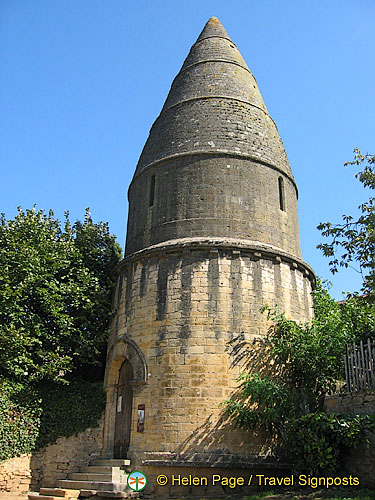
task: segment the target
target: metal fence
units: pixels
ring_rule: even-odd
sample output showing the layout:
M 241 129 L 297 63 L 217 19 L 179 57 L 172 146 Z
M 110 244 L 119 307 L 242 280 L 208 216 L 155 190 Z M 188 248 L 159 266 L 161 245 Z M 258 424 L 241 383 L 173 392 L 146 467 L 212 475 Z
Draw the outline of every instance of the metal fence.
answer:
M 364 344 L 361 340 L 359 345 L 356 344 L 348 345 L 345 357 L 345 367 L 347 388 L 348 392 L 364 390 L 370 388 L 375 388 L 375 342 L 371 342 L 370 339 Z

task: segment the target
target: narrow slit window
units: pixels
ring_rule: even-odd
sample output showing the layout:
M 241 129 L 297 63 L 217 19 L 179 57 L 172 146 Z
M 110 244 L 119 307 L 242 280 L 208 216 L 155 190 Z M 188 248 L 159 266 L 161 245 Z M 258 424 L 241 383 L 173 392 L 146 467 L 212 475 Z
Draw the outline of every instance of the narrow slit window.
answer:
M 282 177 L 279 177 L 278 179 L 279 197 L 279 201 L 280 209 L 283 211 L 285 211 L 285 199 L 284 186 L 284 182 Z
M 151 177 L 150 190 L 149 205 L 151 208 L 154 204 L 155 190 L 155 177 L 154 173 Z

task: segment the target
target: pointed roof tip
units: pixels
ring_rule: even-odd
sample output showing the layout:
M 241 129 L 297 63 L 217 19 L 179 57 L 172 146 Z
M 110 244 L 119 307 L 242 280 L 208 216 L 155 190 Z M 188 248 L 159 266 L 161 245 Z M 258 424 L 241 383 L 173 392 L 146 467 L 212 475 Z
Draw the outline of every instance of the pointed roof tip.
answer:
M 221 24 L 221 23 L 217 17 L 213 16 L 208 20 L 208 23 L 212 22 L 213 23 Z
M 212 16 L 207 22 L 196 42 L 198 42 L 206 38 L 216 37 L 225 38 L 231 40 L 222 24 L 216 16 Z

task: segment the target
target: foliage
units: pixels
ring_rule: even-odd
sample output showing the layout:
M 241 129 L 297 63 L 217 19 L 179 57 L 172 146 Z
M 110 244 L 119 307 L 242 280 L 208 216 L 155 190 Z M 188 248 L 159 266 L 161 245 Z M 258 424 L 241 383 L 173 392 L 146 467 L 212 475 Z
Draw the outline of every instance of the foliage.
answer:
M 41 411 L 38 405 L 36 407 L 25 407 L 25 405 L 18 404 L 12 400 L 12 396 L 17 390 L 20 391 L 20 387 L 16 388 L 7 382 L 3 381 L 0 388 L 0 461 L 16 456 L 31 452 L 35 447 L 39 432 L 40 417 Z
M 266 377 L 262 377 L 257 373 L 250 374 L 244 373 L 239 377 L 240 385 L 240 400 L 229 400 L 225 402 L 227 414 L 234 417 L 239 426 L 248 426 L 252 428 L 264 428 L 269 431 L 274 432 L 280 432 L 284 423 L 289 416 L 297 413 L 295 396 L 289 385 L 281 382 L 277 382 Z
M 322 473 L 329 474 L 340 470 L 341 460 L 349 448 L 355 447 L 366 439 L 366 431 L 375 429 L 375 421 L 374 417 L 357 415 L 353 417 L 348 417 L 338 416 L 321 412 L 316 413 L 311 413 L 292 420 L 288 428 L 288 436 L 287 438 L 289 450 L 295 460 L 295 466 L 298 471 L 307 471 L 315 475 Z
M 109 319 L 114 270 L 120 258 L 120 249 L 105 223 L 94 224 L 87 208 L 84 223 L 77 222 L 72 226 L 66 212 L 64 227 L 54 218 L 52 210 L 48 215 L 34 208 L 25 212 L 19 207 L 17 216 L 12 220 L 6 220 L 3 213 L 0 220 L 0 326 L 0 376 L 20 382 L 26 376 L 30 382 L 45 380 L 66 382 L 68 372 L 83 370 L 89 364 L 101 364 L 106 342 L 106 329 Z
M 316 288 L 313 293 L 315 316 L 311 323 L 302 325 L 294 321 L 288 320 L 285 315 L 267 307 L 268 319 L 272 319 L 273 323 L 266 341 L 270 349 L 270 355 L 279 367 L 283 380 L 298 392 L 299 403 L 304 406 L 300 409 L 304 413 L 320 409 L 323 396 L 335 389 L 337 379 L 343 378 L 344 372 L 343 357 L 347 343 L 354 339 L 350 321 L 343 315 L 340 307 L 329 295 L 323 284 L 318 280 Z
M 332 238 L 331 243 L 322 243 L 318 245 L 324 255 L 331 258 L 329 263 L 332 273 L 336 273 L 339 267 L 351 267 L 353 262 L 357 262 L 363 278 L 363 292 L 373 298 L 375 298 L 375 197 L 371 195 L 369 199 L 358 207 L 361 213 L 358 218 L 348 215 L 343 215 L 343 224 L 333 224 L 330 222 L 320 223 L 318 229 L 322 231 L 322 235 L 326 237 Z M 356 147 L 353 161 L 345 163 L 345 165 L 354 165 L 364 167 L 355 175 L 363 185 L 371 190 L 375 190 L 375 156 L 367 154 L 363 155 Z M 336 255 L 342 251 L 341 255 Z
M 63 386 L 52 383 L 44 384 L 39 388 L 39 392 L 42 402 L 42 412 L 40 422 L 40 429 L 39 438 L 36 443 L 38 448 L 55 442 L 58 437 L 63 436 L 70 436 L 81 432 L 90 427 L 96 427 L 105 407 L 105 398 L 102 383 L 92 383 L 82 380 L 76 379 L 69 384 Z
M 340 500 L 374 500 L 375 496 L 375 492 L 371 490 L 361 488 L 355 487 L 335 487 L 334 489 L 330 488 L 306 490 L 306 488 L 283 492 L 278 491 L 260 492 L 253 495 L 241 498 L 241 500 L 257 500 L 261 499 L 268 500 L 285 500 Z
M 108 224 L 103 222 L 94 224 L 87 208 L 83 223 L 77 220 L 73 226 L 74 241 L 75 246 L 80 252 L 83 264 L 96 279 L 98 284 L 97 292 L 91 305 L 89 314 L 80 316 L 76 315 L 77 328 L 83 333 L 85 343 L 82 347 L 84 371 L 94 364 L 102 363 L 104 367 L 107 342 L 107 331 L 111 307 L 111 302 L 114 285 L 115 271 L 121 257 L 121 247 L 116 241 L 115 236 L 110 234 Z
M 349 294 L 346 298 L 340 305 L 342 321 L 345 326 L 351 333 L 350 336 L 352 340 L 358 343 L 361 340 L 365 341 L 369 338 L 375 341 L 375 302 L 367 300 L 367 297 Z
M 239 379 L 240 384 L 237 396 L 224 402 L 227 414 L 240 426 L 247 426 L 266 429 L 282 439 L 284 447 L 300 469 L 306 469 L 312 473 L 333 471 L 338 467 L 341 455 L 345 446 L 355 446 L 364 439 L 365 430 L 373 426 L 365 417 L 339 417 L 322 413 L 324 395 L 336 389 L 336 381 L 344 378 L 344 355 L 347 343 L 363 336 L 366 329 L 366 321 L 370 317 L 373 323 L 375 318 L 373 306 L 364 301 L 351 297 L 342 305 L 336 303 L 329 295 L 323 284 L 319 280 L 313 295 L 315 316 L 310 323 L 302 325 L 288 319 L 276 309 L 264 308 L 273 324 L 265 341 L 261 354 L 265 359 L 265 363 L 273 366 L 273 373 L 267 376 L 256 373 L 243 373 Z
M 259 500 L 263 498 L 267 499 L 267 497 L 272 497 L 273 500 L 274 500 L 275 495 L 274 491 L 270 490 L 272 491 L 257 492 L 257 494 L 249 496 L 244 497 L 242 500 Z
M 25 453 L 29 453 L 44 446 L 55 442 L 58 437 L 63 436 L 68 437 L 84 430 L 89 427 L 96 427 L 104 409 L 105 403 L 104 391 L 101 383 L 94 383 L 79 379 L 75 379 L 68 386 L 52 382 L 44 382 L 32 385 L 3 381 L 0 387 L 0 461 Z

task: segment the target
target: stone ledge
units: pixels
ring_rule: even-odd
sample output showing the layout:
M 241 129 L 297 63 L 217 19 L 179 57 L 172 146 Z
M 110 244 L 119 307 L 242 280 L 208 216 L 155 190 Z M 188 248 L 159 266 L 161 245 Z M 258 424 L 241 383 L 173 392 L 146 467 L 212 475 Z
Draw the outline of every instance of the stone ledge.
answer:
M 316 279 L 314 271 L 308 264 L 298 257 L 290 254 L 277 247 L 251 240 L 231 238 L 210 238 L 196 237 L 194 238 L 185 238 L 173 239 L 150 246 L 126 256 L 119 265 L 119 270 L 123 269 L 130 263 L 156 255 L 182 252 L 187 249 L 191 251 L 196 250 L 206 250 L 211 251 L 214 249 L 228 251 L 236 251 L 238 256 L 252 254 L 257 254 L 257 258 L 273 259 L 278 265 L 282 262 L 290 264 L 296 269 L 300 269 L 311 282 L 313 288 L 315 288 Z

